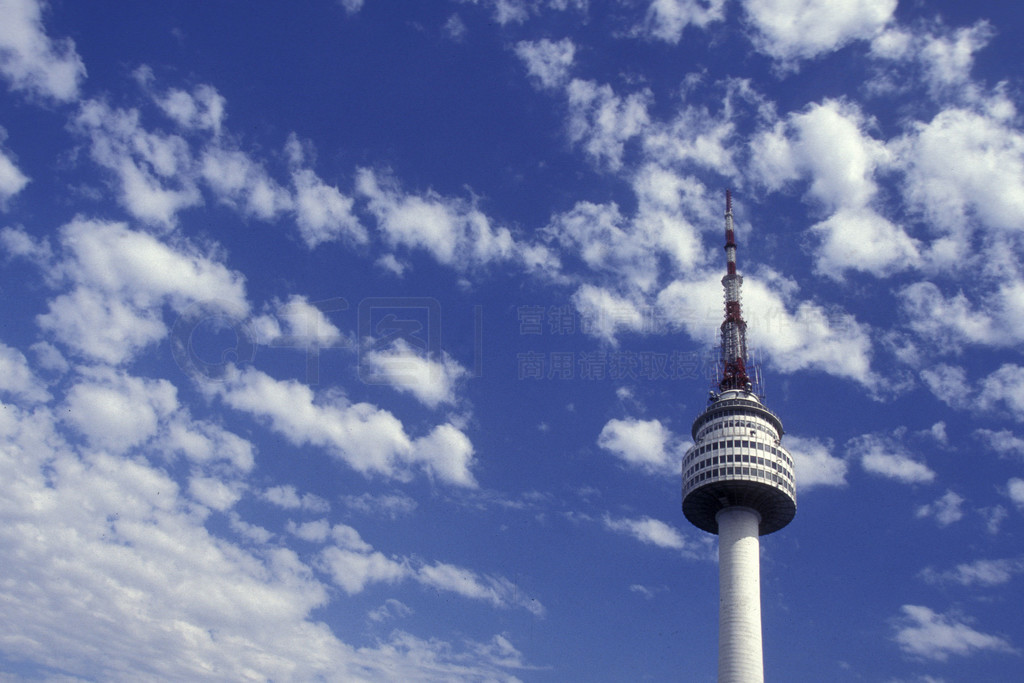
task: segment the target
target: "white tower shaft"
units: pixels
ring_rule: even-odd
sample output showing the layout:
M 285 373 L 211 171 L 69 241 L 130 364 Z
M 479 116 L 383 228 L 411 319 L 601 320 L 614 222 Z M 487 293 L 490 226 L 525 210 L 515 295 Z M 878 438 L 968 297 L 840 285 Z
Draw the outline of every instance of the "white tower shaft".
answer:
M 759 563 L 759 525 L 762 518 L 754 509 L 740 506 L 730 506 L 719 511 L 716 516 L 719 536 L 719 569 L 720 593 L 718 683 L 764 683 L 763 671 Z

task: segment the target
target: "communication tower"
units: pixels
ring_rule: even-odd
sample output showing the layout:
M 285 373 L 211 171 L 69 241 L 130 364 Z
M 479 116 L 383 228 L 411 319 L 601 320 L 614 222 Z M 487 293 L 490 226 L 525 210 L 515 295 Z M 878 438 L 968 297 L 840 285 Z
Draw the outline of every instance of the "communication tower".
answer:
M 746 339 L 746 324 L 742 317 L 740 295 L 742 276 L 736 272 L 736 245 L 733 226 L 731 193 L 727 190 L 725 220 L 727 272 L 722 281 L 725 294 L 725 319 L 721 326 L 721 374 L 717 392 L 712 390 L 707 408 L 697 417 L 692 426 L 693 446 L 685 453 L 682 465 L 682 509 L 687 519 L 700 529 L 719 535 L 719 578 L 720 586 L 718 683 L 761 683 L 763 679 L 759 562 L 759 537 L 781 529 L 793 519 L 797 510 L 793 458 L 780 443 L 784 432 L 781 420 L 764 405 L 759 386 L 750 377 Z

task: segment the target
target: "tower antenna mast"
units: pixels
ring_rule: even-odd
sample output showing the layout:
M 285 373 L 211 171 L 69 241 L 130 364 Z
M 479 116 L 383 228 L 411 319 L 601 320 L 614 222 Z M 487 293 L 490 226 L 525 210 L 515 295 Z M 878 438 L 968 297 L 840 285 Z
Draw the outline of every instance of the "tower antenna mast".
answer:
M 725 319 L 720 327 L 722 373 L 719 383 L 719 390 L 723 392 L 732 389 L 747 390 L 752 386 L 747 370 L 746 322 L 742 319 L 740 295 L 743 278 L 737 273 L 736 254 L 737 250 L 733 222 L 731 190 L 726 190 L 725 235 L 725 248 L 727 259 L 727 273 L 722 279 L 725 298 Z

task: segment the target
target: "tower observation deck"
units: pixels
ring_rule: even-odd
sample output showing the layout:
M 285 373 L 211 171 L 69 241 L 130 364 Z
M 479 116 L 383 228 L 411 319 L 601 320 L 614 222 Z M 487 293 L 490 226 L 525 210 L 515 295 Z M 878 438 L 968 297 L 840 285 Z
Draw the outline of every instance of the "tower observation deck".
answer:
M 717 392 L 712 392 L 706 409 L 695 419 L 692 429 L 693 446 L 685 453 L 682 464 L 682 510 L 687 519 L 699 529 L 719 535 L 720 612 L 719 617 L 719 683 L 758 683 L 763 681 L 759 576 L 759 537 L 785 527 L 796 514 L 796 495 L 793 458 L 781 444 L 784 432 L 781 420 L 765 406 L 748 374 L 746 324 L 741 315 L 740 291 L 743 277 L 736 272 L 736 250 L 730 194 L 727 190 L 725 212 L 727 272 L 722 281 L 725 292 L 725 319 L 721 327 L 721 374 Z

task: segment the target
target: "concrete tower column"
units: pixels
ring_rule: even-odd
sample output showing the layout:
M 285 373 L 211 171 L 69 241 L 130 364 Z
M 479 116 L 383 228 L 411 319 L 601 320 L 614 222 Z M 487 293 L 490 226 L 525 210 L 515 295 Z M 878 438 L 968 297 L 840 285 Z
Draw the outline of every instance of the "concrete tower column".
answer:
M 760 514 L 750 507 L 730 506 L 719 511 L 716 516 L 719 536 L 719 569 L 720 593 L 718 683 L 763 683 L 763 672 L 759 568 L 759 534 Z

